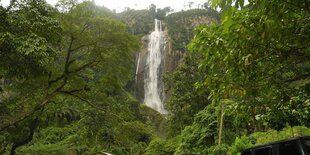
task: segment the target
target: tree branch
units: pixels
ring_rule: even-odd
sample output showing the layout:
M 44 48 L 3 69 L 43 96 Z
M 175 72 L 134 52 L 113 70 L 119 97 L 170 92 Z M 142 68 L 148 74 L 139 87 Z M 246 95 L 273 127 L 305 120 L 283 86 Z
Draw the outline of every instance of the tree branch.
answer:
M 74 51 L 75 51 L 79 49 L 87 46 L 91 46 L 96 44 L 100 41 L 94 41 L 94 42 L 82 45 L 79 46 L 71 50 Z
M 91 62 L 89 62 L 71 71 L 68 72 L 71 73 L 69 74 L 78 72 L 88 67 L 96 65 L 95 63 L 97 62 L 95 61 Z
M 70 60 L 72 49 L 71 49 L 73 44 L 74 38 L 72 35 L 70 38 L 70 41 L 69 46 L 67 51 L 67 55 L 65 59 L 65 62 L 64 71 L 62 75 L 53 80 L 48 81 L 48 88 L 53 84 L 61 80 L 61 79 L 65 79 L 63 80 L 66 81 L 66 77 L 69 72 L 68 69 L 69 71 L 69 66 L 76 60 L 71 60 L 70 62 Z
M 81 34 L 88 28 L 88 24 L 86 23 L 85 23 L 83 28 L 81 32 Z
M 10 154 L 11 155 L 15 155 L 15 150 L 19 147 L 24 145 L 32 141 L 35 129 L 36 129 L 38 122 L 38 117 L 30 123 L 29 130 L 30 128 L 29 135 L 24 139 L 14 143 L 11 149 Z
M 107 114 L 108 114 L 106 110 L 101 108 L 101 107 L 96 106 L 89 101 L 85 99 L 84 99 L 77 95 L 73 93 L 67 92 L 61 92 L 67 95 L 69 95 L 78 99 L 86 103 L 91 106 L 91 107 L 95 109 L 99 109 L 102 113 Z M 117 115 L 110 112 L 110 114 L 123 121 L 124 121 L 124 119 Z
M 55 79 L 50 81 L 48 81 L 48 88 L 54 83 L 55 83 L 64 78 L 65 76 L 63 73 L 62 75 Z
M 56 91 L 58 91 L 59 92 L 64 86 L 67 82 L 68 76 L 69 74 L 76 73 L 88 67 L 96 65 L 97 62 L 96 61 L 92 61 L 92 62 L 87 63 L 71 71 L 67 70 L 67 72 L 65 72 L 60 76 L 54 80 L 49 81 L 48 84 L 48 88 L 54 83 L 55 83 L 63 79 L 64 81 L 64 83 L 60 86 L 58 87 Z M 73 61 L 72 59 L 71 63 Z M 69 61 L 68 64 L 70 63 Z
M 67 53 L 65 64 L 65 68 L 64 73 L 65 75 L 68 71 L 70 63 L 69 65 L 69 63 L 71 55 L 71 52 L 75 50 L 72 50 L 72 47 L 74 39 L 72 35 L 71 38 L 69 46 Z
M 34 114 L 39 110 L 41 109 L 48 104 L 51 99 L 55 96 L 56 96 L 56 92 L 53 93 L 45 97 L 40 104 L 39 104 L 31 111 L 26 113 L 22 113 L 17 116 L 13 116 L 15 117 L 9 121 L 4 123 L 0 125 L 0 131 L 2 131 L 6 129 L 11 126 L 15 125 L 20 122 L 26 119 Z
M 66 94 L 71 94 L 85 90 L 85 88 L 81 89 L 77 89 L 69 90 L 60 90 L 57 92 L 61 93 Z

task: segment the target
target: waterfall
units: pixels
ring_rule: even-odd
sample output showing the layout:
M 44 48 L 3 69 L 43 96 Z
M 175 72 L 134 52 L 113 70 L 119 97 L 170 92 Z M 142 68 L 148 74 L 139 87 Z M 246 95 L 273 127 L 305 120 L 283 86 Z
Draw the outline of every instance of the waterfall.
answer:
M 136 67 L 136 71 L 135 76 L 137 82 L 138 73 L 139 73 L 140 59 L 140 53 L 138 53 L 138 55 Z
M 163 88 L 163 84 L 161 75 L 162 75 L 163 58 L 164 54 L 163 54 L 165 47 L 165 39 L 164 34 L 162 30 L 162 25 L 160 20 L 155 20 L 155 30 L 151 33 L 149 37 L 148 50 L 148 54 L 146 60 L 146 64 L 147 68 L 146 72 L 146 76 L 144 80 L 144 90 L 145 94 L 144 99 L 144 103 L 148 106 L 154 109 L 163 114 L 166 114 L 167 112 L 164 108 L 163 103 L 164 93 Z

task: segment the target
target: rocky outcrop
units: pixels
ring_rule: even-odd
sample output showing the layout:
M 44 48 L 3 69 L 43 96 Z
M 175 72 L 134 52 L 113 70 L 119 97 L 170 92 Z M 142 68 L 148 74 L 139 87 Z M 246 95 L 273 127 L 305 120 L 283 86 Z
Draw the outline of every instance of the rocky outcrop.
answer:
M 169 72 L 174 71 L 179 64 L 181 60 L 185 53 L 185 52 L 178 50 L 174 50 L 172 46 L 171 39 L 169 37 L 167 32 L 166 31 L 167 39 L 165 53 L 164 66 L 164 70 L 165 72 Z
M 136 71 L 136 75 L 135 79 L 136 83 L 135 88 L 135 95 L 138 100 L 142 102 L 143 102 L 144 98 L 144 81 L 146 73 L 145 72 L 148 66 L 146 64 L 146 60 L 148 52 L 148 48 L 149 36 L 147 35 L 142 37 L 141 42 L 141 47 L 140 51 L 136 53 L 135 57 Z M 161 71 L 159 71 L 163 74 L 159 77 L 161 82 L 163 79 L 164 73 L 173 71 L 178 65 L 184 54 L 184 52 L 177 50 L 173 50 L 171 41 L 168 35 L 167 31 L 164 31 L 165 39 L 165 46 L 163 67 Z
M 136 68 L 135 73 L 135 94 L 136 98 L 141 102 L 143 102 L 144 98 L 144 83 L 146 67 L 148 67 L 145 65 L 147 60 L 146 60 L 148 52 L 148 48 L 149 36 L 147 35 L 145 36 L 143 36 L 140 43 L 141 45 L 140 51 L 136 53 L 135 58 L 135 64 Z
M 214 16 L 210 16 L 212 12 L 200 9 L 201 10 L 193 10 L 176 13 L 168 16 L 165 23 L 163 23 L 164 32 L 165 40 L 165 46 L 163 62 L 163 68 L 159 71 L 161 74 L 159 78 L 161 82 L 165 73 L 169 72 L 173 72 L 179 65 L 186 52 L 186 46 L 194 36 L 194 31 L 193 33 L 194 28 L 200 25 L 208 25 L 214 22 L 217 22 L 217 20 Z M 144 80 L 146 76 L 147 66 L 146 64 L 148 51 L 149 35 L 144 35 L 141 40 L 141 47 L 140 51 L 136 53 L 136 76 L 135 95 L 138 100 L 142 102 L 144 101 Z M 164 103 L 166 101 L 169 95 L 165 94 L 163 98 Z

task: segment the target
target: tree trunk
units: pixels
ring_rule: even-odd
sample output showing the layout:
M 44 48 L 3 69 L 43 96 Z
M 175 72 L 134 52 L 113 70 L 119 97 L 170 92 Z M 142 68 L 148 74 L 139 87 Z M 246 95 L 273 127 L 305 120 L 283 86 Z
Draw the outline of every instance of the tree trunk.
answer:
M 253 133 L 257 131 L 257 127 L 256 116 L 256 110 L 255 105 L 252 110 L 252 113 L 253 125 L 252 124 Z
M 221 145 L 222 141 L 222 132 L 223 128 L 224 114 L 224 105 L 223 101 L 221 101 L 220 106 L 220 122 L 219 126 L 218 141 L 218 145 Z
M 22 146 L 32 141 L 34 133 L 35 128 L 36 129 L 38 122 L 38 118 L 37 118 L 30 123 L 29 131 L 29 135 L 24 139 L 20 141 L 14 143 L 11 149 L 10 154 L 11 155 L 15 155 L 16 152 L 15 151 L 18 147 Z

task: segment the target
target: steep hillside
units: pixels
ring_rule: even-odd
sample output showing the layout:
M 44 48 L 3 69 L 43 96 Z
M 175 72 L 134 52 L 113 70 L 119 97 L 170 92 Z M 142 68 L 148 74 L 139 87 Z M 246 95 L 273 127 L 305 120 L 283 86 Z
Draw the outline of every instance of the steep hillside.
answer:
M 117 13 L 118 18 L 126 24 L 128 29 L 128 32 L 135 35 L 145 35 L 149 33 L 153 28 L 155 15 L 149 10 L 127 10 L 118 14 Z
M 193 32 L 196 27 L 203 25 L 209 25 L 214 22 L 218 22 L 219 20 L 219 13 L 213 10 L 209 9 L 194 9 L 190 10 L 184 11 L 174 13 L 169 15 L 165 18 L 165 20 L 168 36 L 169 38 L 165 60 L 165 71 L 173 71 L 178 65 L 180 60 L 183 56 L 185 53 L 187 44 L 188 44 L 193 37 L 194 36 L 194 32 Z
M 214 10 L 208 9 L 193 9 L 191 10 L 178 12 L 171 14 L 166 17 L 165 21 L 168 31 L 169 39 L 170 37 L 173 47 L 174 50 L 179 50 L 184 51 L 186 50 L 186 46 L 193 37 L 194 34 L 193 31 L 196 27 L 203 25 L 208 25 L 212 23 L 213 22 L 218 22 L 219 20 L 219 13 Z

